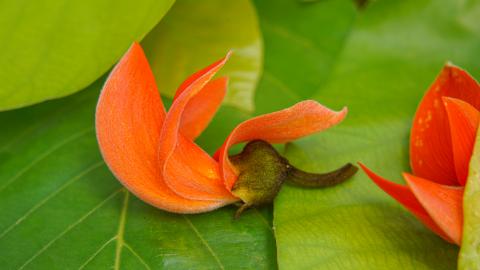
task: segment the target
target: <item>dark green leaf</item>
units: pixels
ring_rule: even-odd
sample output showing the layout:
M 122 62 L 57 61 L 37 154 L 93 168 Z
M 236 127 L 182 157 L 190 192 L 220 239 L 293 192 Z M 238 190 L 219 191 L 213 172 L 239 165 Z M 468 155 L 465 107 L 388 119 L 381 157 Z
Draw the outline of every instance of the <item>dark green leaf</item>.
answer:
M 167 213 L 149 206 L 126 192 L 105 166 L 99 153 L 94 131 L 94 114 L 101 81 L 87 89 L 70 97 L 0 114 L 0 125 L 10 127 L 0 133 L 0 264 L 2 269 L 201 269 L 273 269 L 276 265 L 274 241 L 270 221 L 272 212 L 268 209 L 248 211 L 240 220 L 233 220 L 234 205 L 210 213 L 195 215 L 180 215 Z M 206 147 L 212 149 L 220 145 L 222 141 L 210 141 Z M 221 136 L 227 136 L 225 131 L 219 130 Z

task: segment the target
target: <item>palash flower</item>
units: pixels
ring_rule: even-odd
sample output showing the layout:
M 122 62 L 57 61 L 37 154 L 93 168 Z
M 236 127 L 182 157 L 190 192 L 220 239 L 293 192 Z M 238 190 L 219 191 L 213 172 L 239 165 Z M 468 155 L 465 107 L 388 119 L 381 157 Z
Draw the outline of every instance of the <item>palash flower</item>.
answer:
M 462 237 L 463 221 L 463 195 L 468 175 L 470 159 L 472 155 L 479 120 L 480 96 L 480 86 L 467 72 L 451 64 L 447 64 L 431 86 L 421 101 L 414 118 L 410 139 L 410 162 L 413 174 L 403 173 L 407 186 L 402 185 L 391 182 L 377 175 L 360 163 L 362 168 L 377 185 L 405 207 L 429 228 L 447 241 L 460 245 Z
M 150 67 L 140 46 L 134 43 L 111 73 L 104 86 L 98 102 L 96 114 L 96 130 L 99 147 L 108 166 L 122 184 L 142 200 L 158 208 L 177 213 L 196 213 L 208 211 L 239 201 L 244 203 L 238 214 L 246 208 L 271 201 L 285 179 L 312 186 L 327 186 L 343 181 L 355 172 L 356 168 L 349 164 L 336 171 L 325 174 L 305 173 L 292 166 L 271 147 L 270 143 L 284 143 L 328 128 L 343 120 L 347 112 L 346 108 L 337 113 L 311 100 L 300 102 L 289 108 L 250 119 L 238 125 L 212 158 L 193 142 L 206 127 L 219 107 L 227 88 L 227 78 L 211 79 L 228 59 L 229 55 L 194 74 L 180 85 L 168 113 L 164 108 Z M 231 146 L 243 142 L 249 142 L 242 153 L 229 158 L 228 150 Z

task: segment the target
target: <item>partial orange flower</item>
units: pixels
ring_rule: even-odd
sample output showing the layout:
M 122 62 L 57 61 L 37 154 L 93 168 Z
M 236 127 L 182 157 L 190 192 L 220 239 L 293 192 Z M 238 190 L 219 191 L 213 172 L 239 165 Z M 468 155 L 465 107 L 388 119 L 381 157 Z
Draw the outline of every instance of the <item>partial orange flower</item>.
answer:
M 406 186 L 391 182 L 375 174 L 364 165 L 360 164 L 363 169 L 378 186 L 399 202 L 434 232 L 446 240 L 461 245 L 463 222 L 463 197 L 464 189 L 467 179 L 470 159 L 472 155 L 476 134 L 479 122 L 480 94 L 480 85 L 467 72 L 451 64 L 447 64 L 431 86 L 421 101 L 414 118 L 410 139 L 410 163 L 414 174 L 404 173 L 403 176 L 407 183 Z
M 193 142 L 207 126 L 220 105 L 225 93 L 228 79 L 224 77 L 212 80 L 213 77 L 226 62 L 230 54 L 191 76 L 178 88 L 169 111 L 165 110 L 151 70 L 141 47 L 135 42 L 111 73 L 104 86 L 98 102 L 96 114 L 96 129 L 98 141 L 104 159 L 111 170 L 125 187 L 144 201 L 154 206 L 168 211 L 180 213 L 198 213 L 212 210 L 240 200 L 231 191 L 238 178 L 238 168 L 231 164 L 227 149 L 236 144 L 256 140 L 261 140 L 271 143 L 282 143 L 297 139 L 328 128 L 342 121 L 347 113 L 346 109 L 335 112 L 311 100 L 300 102 L 287 109 L 253 118 L 238 125 L 231 133 L 217 152 L 217 159 L 210 156 Z

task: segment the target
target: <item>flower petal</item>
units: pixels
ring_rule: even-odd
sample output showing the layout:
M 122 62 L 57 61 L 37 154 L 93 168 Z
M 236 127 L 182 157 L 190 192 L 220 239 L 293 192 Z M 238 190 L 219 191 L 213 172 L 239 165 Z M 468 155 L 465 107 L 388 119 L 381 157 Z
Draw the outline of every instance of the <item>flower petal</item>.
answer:
M 208 125 L 223 101 L 226 91 L 228 79 L 226 78 L 220 78 L 209 82 L 195 95 L 191 99 L 186 106 L 185 111 L 182 116 L 180 131 L 183 135 L 192 140 L 195 140 L 203 131 Z M 174 97 L 175 101 L 188 87 L 202 76 L 209 72 L 216 63 L 215 63 L 193 74 L 184 81 L 177 90 Z M 228 55 L 232 54 L 228 51 Z
M 464 187 L 455 187 L 443 185 L 418 177 L 405 173 L 404 177 L 415 196 L 436 223 L 455 244 L 460 245 L 462 236 L 463 224 L 463 199 Z
M 465 71 L 448 63 L 436 79 L 427 92 L 420 103 L 414 118 L 410 140 L 410 148 L 411 166 L 414 174 L 437 182 L 442 184 L 457 185 L 456 174 L 450 138 L 450 131 L 445 110 L 441 98 L 445 96 L 449 97 L 453 97 L 467 102 L 477 109 L 480 109 L 480 87 L 476 81 Z
M 228 82 L 228 80 L 225 76 L 221 78 L 216 79 L 209 82 L 189 101 L 182 116 L 181 122 L 180 131 L 186 138 L 194 140 L 201 134 L 211 121 L 221 104 L 225 95 Z
M 387 180 L 376 174 L 368 168 L 363 164 L 359 163 L 360 166 L 372 181 L 379 187 L 402 205 L 414 215 L 426 226 L 431 230 L 444 239 L 449 242 L 453 242 L 434 221 L 416 198 L 410 189 L 406 186 L 401 185 Z
M 239 143 L 258 139 L 267 141 L 271 143 L 282 143 L 294 140 L 326 129 L 342 121 L 346 115 L 347 109 L 345 108 L 339 112 L 333 111 L 313 100 L 308 100 L 296 104 L 289 108 L 279 111 L 259 116 L 240 123 L 229 135 L 222 146 L 217 153 L 226 187 L 230 191 L 237 177 L 237 174 L 234 167 L 228 159 L 228 149 L 233 145 Z
M 448 116 L 453 154 L 454 162 L 456 171 L 457 179 L 460 185 L 464 186 L 467 179 L 470 159 L 472 155 L 477 130 L 480 118 L 479 111 L 469 104 L 459 99 L 443 97 L 443 101 Z
M 99 146 L 106 163 L 121 183 L 137 196 L 148 203 L 159 208 L 173 212 L 186 213 L 194 213 L 208 211 L 223 206 L 224 202 L 189 200 L 179 196 L 168 188 L 163 181 L 158 164 L 157 150 L 160 142 L 160 130 L 165 117 L 165 110 L 160 98 L 153 75 L 142 50 L 138 44 L 134 43 L 112 72 L 107 80 L 101 93 L 96 112 L 96 129 Z
M 181 136 L 180 129 L 186 110 L 188 104 L 204 87 L 229 58 L 230 52 L 226 57 L 216 62 L 205 69 L 203 73 L 190 83 L 175 99 L 165 119 L 161 132 L 161 136 L 159 150 L 159 155 L 162 174 L 168 186 L 179 195 L 190 199 L 222 201 L 229 203 L 238 200 L 223 186 L 223 182 L 218 173 L 218 163 L 214 160 L 191 140 Z M 196 113 L 191 110 L 190 113 Z

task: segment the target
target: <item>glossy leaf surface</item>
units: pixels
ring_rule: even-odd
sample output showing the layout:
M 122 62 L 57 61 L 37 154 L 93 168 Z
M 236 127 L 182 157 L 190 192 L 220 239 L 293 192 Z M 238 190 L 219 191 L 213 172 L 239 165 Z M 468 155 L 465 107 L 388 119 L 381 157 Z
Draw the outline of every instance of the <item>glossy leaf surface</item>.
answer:
M 24 106 L 55 98 L 62 97 L 83 89 L 104 74 L 121 56 L 133 41 L 139 41 L 156 25 L 173 4 L 174 0 L 164 0 L 160 1 L 150 0 L 128 1 L 95 0 L 67 1 L 49 0 L 45 1 L 4 1 L 0 2 L 0 76 L 0 111 Z
M 258 90 L 257 107 L 267 110 L 285 107 L 301 99 L 312 97 L 333 109 L 349 106 L 349 114 L 344 123 L 331 130 L 287 145 L 286 152 L 293 165 L 315 172 L 329 171 L 347 162 L 361 161 L 381 176 L 403 183 L 400 172 L 409 170 L 408 147 L 411 122 L 419 101 L 447 60 L 471 72 L 474 77 L 479 77 L 480 64 L 476 59 L 480 51 L 480 28 L 474 17 L 479 16 L 480 6 L 478 0 L 460 4 L 454 1 L 373 1 L 358 12 L 350 1 L 279 1 L 275 7 L 261 0 L 255 2 L 259 10 L 260 23 L 265 39 L 265 71 Z M 309 190 L 285 186 L 274 204 L 274 216 L 279 268 L 285 269 L 455 269 L 459 249 L 447 243 L 424 227 L 417 219 L 377 187 L 362 173 L 358 173 L 354 178 L 339 186 L 323 190 Z M 281 16 L 283 10 L 290 10 L 289 18 Z
M 262 43 L 255 8 L 249 0 L 230 1 L 216 0 L 210 0 L 206 2 L 194 0 L 182 0 L 175 3 L 171 10 L 161 22 L 145 39 L 142 43 L 152 66 L 157 82 L 161 82 L 159 89 L 164 95 L 172 97 L 179 84 L 188 76 L 214 59 L 218 59 L 224 56 L 227 51 L 233 50 L 233 55 L 228 65 L 221 71 L 220 75 L 229 77 L 229 88 L 224 103 L 246 111 L 252 111 L 254 107 L 253 98 L 262 64 Z
M 99 152 L 94 130 L 94 111 L 103 79 L 85 90 L 70 97 L 27 108 L 0 113 L 0 125 L 10 127 L 0 133 L 0 231 L 0 265 L 5 269 L 180 269 L 273 269 L 276 265 L 275 246 L 270 222 L 271 214 L 268 208 L 250 211 L 237 220 L 232 219 L 236 208 L 232 206 L 201 215 L 182 215 L 167 213 L 150 206 L 126 191 L 114 177 L 104 163 Z M 221 142 L 211 141 L 207 148 L 217 147 Z M 225 138 L 229 133 L 218 131 Z

